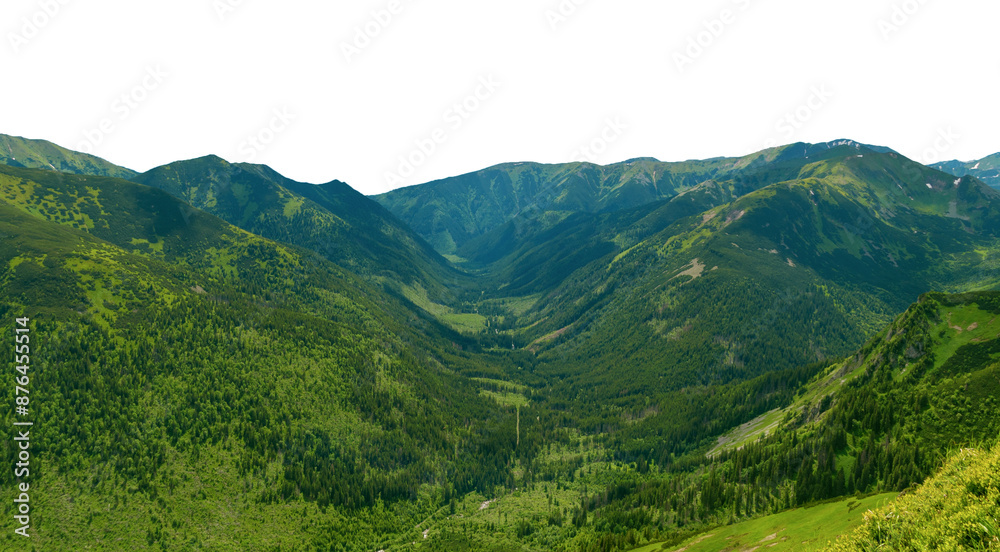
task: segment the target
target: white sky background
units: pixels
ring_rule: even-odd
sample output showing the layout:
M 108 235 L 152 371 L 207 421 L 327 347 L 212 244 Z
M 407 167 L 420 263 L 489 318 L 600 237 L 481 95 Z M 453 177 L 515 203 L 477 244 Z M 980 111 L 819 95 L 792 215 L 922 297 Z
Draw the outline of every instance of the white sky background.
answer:
M 917 160 L 979 158 L 1000 151 L 1000 3 L 993 0 L 614 0 L 511 0 L 487 2 L 464 0 L 371 0 L 351 2 L 240 0 L 4 0 L 0 5 L 0 68 L 0 131 L 81 149 L 137 170 L 212 153 L 232 161 L 264 162 L 292 179 L 318 183 L 340 178 L 366 194 L 468 172 L 506 161 L 564 162 L 583 158 L 604 164 L 647 155 L 668 161 L 748 154 L 772 143 L 849 139 L 890 146 Z M 699 55 L 679 70 L 676 58 L 724 9 L 731 12 Z M 344 49 L 366 25 L 379 33 L 348 62 Z M 392 6 L 400 8 L 387 24 L 375 24 L 372 13 Z M 466 100 L 474 109 L 458 117 L 451 107 Z M 430 156 L 419 153 L 418 143 L 436 140 Z M 400 171 L 400 156 L 413 157 L 414 169 Z M 490 78 L 500 84 L 492 92 L 478 84 Z M 567 17 L 553 26 L 560 5 Z M 250 135 L 270 143 L 250 146 Z

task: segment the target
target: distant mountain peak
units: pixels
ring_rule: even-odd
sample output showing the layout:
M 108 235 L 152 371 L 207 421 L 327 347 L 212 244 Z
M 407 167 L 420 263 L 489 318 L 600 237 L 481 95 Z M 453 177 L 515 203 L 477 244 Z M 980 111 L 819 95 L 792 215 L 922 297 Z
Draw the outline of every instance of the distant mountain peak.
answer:
M 980 159 L 965 162 L 956 160 L 941 162 L 930 166 L 936 169 L 960 177 L 971 176 L 976 178 L 993 188 L 1000 190 L 1000 152 Z

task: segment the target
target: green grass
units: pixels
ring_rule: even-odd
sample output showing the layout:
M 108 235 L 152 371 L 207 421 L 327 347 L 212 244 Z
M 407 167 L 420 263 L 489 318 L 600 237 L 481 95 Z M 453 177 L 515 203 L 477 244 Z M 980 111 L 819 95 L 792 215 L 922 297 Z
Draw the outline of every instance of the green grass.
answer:
M 88 174 L 128 178 L 135 175 L 134 171 L 113 164 L 103 159 L 87 154 L 71 151 L 44 140 L 34 140 L 0 134 L 0 163 L 14 166 L 58 171 L 77 174 Z
M 491 391 L 481 390 L 480 394 L 493 400 L 502 406 L 523 408 L 529 405 L 530 401 L 522 395 L 518 393 L 499 393 Z
M 403 293 L 407 300 L 422 309 L 450 327 L 460 332 L 473 333 L 479 332 L 486 328 L 487 320 L 484 316 L 474 313 L 456 313 L 451 307 L 433 302 L 429 297 L 427 291 L 417 282 L 411 286 L 402 286 Z
M 837 552 L 877 550 L 909 551 L 928 550 L 1000 550 L 1000 452 L 1000 446 L 991 451 L 963 450 L 956 453 L 938 475 L 926 482 L 914 492 L 875 511 L 867 512 L 864 517 L 864 524 L 838 541 L 830 549 Z
M 678 545 L 664 548 L 662 544 L 650 544 L 633 552 L 651 552 L 657 550 L 695 552 L 717 552 L 721 550 L 749 550 L 755 547 L 772 552 L 808 552 L 821 550 L 840 535 L 853 529 L 861 524 L 867 511 L 880 507 L 894 500 L 896 492 L 859 499 L 852 498 L 784 512 L 716 529 L 692 538 Z
M 933 335 L 941 336 L 941 342 L 938 348 L 936 367 L 939 367 L 960 348 L 970 343 L 995 339 L 1000 333 L 1000 316 L 982 311 L 974 305 L 960 305 L 955 307 L 945 308 L 942 312 L 942 322 L 932 331 Z
M 490 387 L 494 387 L 500 390 L 504 391 L 520 393 L 524 392 L 527 388 L 526 386 L 509 381 L 486 378 L 471 378 L 472 380 Z
M 715 456 L 724 451 L 741 448 L 747 444 L 755 441 L 762 436 L 774 430 L 781 421 L 787 411 L 786 409 L 775 409 L 733 430 L 720 438 L 717 446 L 709 452 L 707 456 Z
M 452 328 L 462 332 L 471 333 L 482 331 L 486 326 L 486 318 L 480 315 L 472 313 L 448 313 L 440 316 L 440 319 Z

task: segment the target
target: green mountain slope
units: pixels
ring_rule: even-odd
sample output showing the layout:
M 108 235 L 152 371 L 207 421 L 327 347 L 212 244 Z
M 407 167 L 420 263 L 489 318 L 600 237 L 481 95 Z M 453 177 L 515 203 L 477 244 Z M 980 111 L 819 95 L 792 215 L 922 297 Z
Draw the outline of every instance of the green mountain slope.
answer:
M 160 189 L 248 231 L 270 239 L 311 249 L 346 269 L 395 287 L 401 285 L 422 287 L 438 298 L 447 295 L 447 286 L 461 280 L 461 274 L 453 269 L 425 243 L 380 206 L 339 181 L 317 186 L 289 180 L 266 166 L 247 164 L 231 164 L 214 155 L 198 159 L 173 163 L 134 177 L 134 181 Z
M 1000 387 L 1000 292 L 983 292 L 959 295 L 927 294 L 850 358 L 832 364 L 803 388 L 787 407 L 770 412 L 720 438 L 698 476 L 679 487 L 677 479 L 646 483 L 634 493 L 612 501 L 593 514 L 598 518 L 626 519 L 641 512 L 655 520 L 658 507 L 667 516 L 688 516 L 703 527 L 696 536 L 670 539 L 661 548 L 699 550 L 701 543 L 721 542 L 716 535 L 729 535 L 728 543 L 749 546 L 785 545 L 785 538 L 797 538 L 811 550 L 836 537 L 824 515 L 835 515 L 834 525 L 847 521 L 843 503 L 791 511 L 727 528 L 711 529 L 750 518 L 858 493 L 910 492 L 942 465 L 951 449 L 996 442 L 1000 421 L 996 413 L 997 392 Z M 878 522 L 869 514 L 854 540 L 862 546 L 837 548 L 872 550 L 866 543 L 898 550 L 901 542 L 933 542 L 923 537 L 946 539 L 964 534 L 973 542 L 986 543 L 996 534 L 994 527 L 965 524 L 991 519 L 963 497 L 986 496 L 992 483 L 982 477 L 990 471 L 983 464 L 960 475 L 962 481 L 982 481 L 966 493 L 947 482 L 959 493 L 942 502 L 941 485 L 933 481 L 915 495 L 938 497 L 930 505 L 925 498 L 907 499 L 887 508 L 896 515 Z M 943 514 L 934 523 L 935 531 L 913 531 L 915 520 L 933 511 Z M 641 459 L 656 432 L 647 428 L 633 453 Z M 687 510 L 675 508 L 675 496 L 691 497 L 697 507 Z M 631 550 L 627 531 L 618 532 L 617 549 Z M 823 533 L 801 534 L 801 527 L 819 527 Z
M 101 176 L 109 176 L 128 179 L 135 175 L 134 171 L 115 165 L 103 159 L 90 155 L 69 150 L 43 140 L 34 140 L 0 134 L 0 164 L 18 167 L 45 169 L 77 174 Z
M 941 466 L 948 449 L 995 441 L 1000 420 L 996 413 L 1000 334 L 1000 292 L 983 292 L 959 295 L 928 294 L 846 359 L 828 364 L 813 380 L 797 387 L 796 396 L 781 407 L 727 434 L 712 450 L 707 445 L 692 456 L 655 456 L 657 439 L 669 426 L 632 425 L 631 443 L 609 438 L 552 446 L 534 462 L 539 480 L 484 506 L 472 498 L 459 504 L 453 515 L 439 515 L 430 526 L 430 540 L 417 543 L 417 550 L 695 550 L 713 550 L 728 546 L 818 549 L 861 522 L 865 510 L 917 485 Z M 690 404 L 700 402 L 704 417 L 712 417 L 711 404 L 742 406 L 741 397 L 754 396 L 755 389 L 718 386 L 707 390 L 689 389 L 675 405 L 660 405 L 674 417 L 691 418 Z M 989 485 L 964 491 L 947 503 L 948 512 L 978 513 L 961 497 L 989 495 Z M 953 532 L 972 529 L 971 525 L 940 521 Z M 902 523 L 909 524 L 901 507 L 896 507 Z M 865 521 L 865 532 L 881 527 Z M 979 469 L 974 482 L 990 472 Z M 516 522 L 503 522 L 505 513 Z
M 510 477 L 509 461 L 534 447 L 525 439 L 515 453 L 515 414 L 479 394 L 480 386 L 454 373 L 484 364 L 460 350 L 464 340 L 392 297 L 308 250 L 275 243 L 238 229 L 159 190 L 117 179 L 0 166 L 0 326 L 12 336 L 15 316 L 31 317 L 31 470 L 34 546 L 47 550 L 75 549 L 82 545 L 114 550 L 232 549 L 367 549 L 398 537 L 447 502 L 450 493 L 487 492 Z M 1 456 L 14 463 L 13 409 L 4 409 Z M 23 544 L 12 532 L 4 532 L 4 549 Z M 13 489 L 13 470 L 4 470 L 0 485 Z M 2 401 L 14 405 L 14 386 L 4 386 Z M 11 520 L 13 502 L 0 509 Z
M 981 180 L 994 188 L 1000 188 L 1000 153 L 979 160 L 970 162 L 952 161 L 937 163 L 932 165 L 932 167 L 956 176 L 972 176 Z
M 545 165 L 534 163 L 511 163 L 456 177 L 396 190 L 374 197 L 442 253 L 451 254 L 473 239 L 520 217 L 549 223 L 556 222 L 573 213 L 602 213 L 637 207 L 675 196 L 708 180 L 786 160 L 821 155 L 828 149 L 846 145 L 867 151 L 885 150 L 843 140 L 824 144 L 797 144 L 769 150 L 744 157 L 668 163 L 646 158 L 605 166 L 583 163 Z
M 849 353 L 927 289 L 961 290 L 996 284 L 995 268 L 990 263 L 1000 229 L 997 193 L 973 179 L 956 179 L 911 162 L 895 154 L 846 155 L 844 150 L 839 157 L 803 165 L 797 178 L 772 184 L 703 214 L 681 220 L 625 249 L 616 244 L 617 236 L 602 243 L 601 257 L 568 275 L 558 286 L 545 292 L 519 318 L 521 342 L 537 352 L 546 372 L 571 388 L 581 404 L 610 400 L 625 408 L 638 408 L 659 391 L 731 381 Z
M 995 409 L 1000 382 L 1000 367 L 996 352 L 1000 343 L 1000 292 L 982 292 L 958 295 L 928 294 L 865 345 L 856 355 L 833 365 L 803 389 L 799 398 L 783 409 L 764 415 L 760 420 L 721 438 L 712 453 L 741 466 L 750 455 L 767 459 L 749 470 L 749 474 L 765 474 L 777 464 L 807 460 L 806 469 L 799 468 L 795 475 L 795 495 L 799 504 L 836 495 L 839 488 L 847 492 L 877 490 L 902 491 L 932 473 L 947 449 L 994 442 L 1000 428 L 1000 420 Z
M 532 163 L 505 164 L 474 173 L 418 186 L 400 189 L 375 198 L 443 253 L 452 253 L 471 239 L 485 233 L 522 214 L 533 216 L 551 211 L 560 212 L 595 212 L 636 206 L 675 194 L 677 189 L 691 187 L 711 176 L 725 161 L 698 162 L 668 165 L 649 160 L 642 160 L 603 167 L 586 163 L 576 163 L 561 165 L 543 165 Z
M 558 286 L 565 277 L 586 264 L 612 252 L 616 254 L 626 251 L 682 219 L 708 212 L 768 185 L 797 178 L 805 165 L 844 155 L 848 151 L 873 151 L 871 147 L 845 141 L 842 145 L 829 148 L 830 144 L 815 146 L 796 145 L 773 149 L 747 158 L 724 180 L 708 180 L 669 199 L 648 204 L 635 208 L 600 214 L 582 213 L 565 214 L 558 219 L 518 217 L 500 227 L 472 240 L 458 250 L 458 254 L 468 260 L 466 268 L 479 269 L 491 287 L 502 288 L 505 295 L 528 295 Z

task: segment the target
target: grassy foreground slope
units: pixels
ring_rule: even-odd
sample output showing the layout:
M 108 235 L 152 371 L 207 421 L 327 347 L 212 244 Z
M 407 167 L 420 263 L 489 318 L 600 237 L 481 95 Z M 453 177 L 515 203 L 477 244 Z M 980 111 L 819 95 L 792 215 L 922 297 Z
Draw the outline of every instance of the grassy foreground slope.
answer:
M 683 552 L 717 552 L 723 550 L 744 550 L 757 549 L 772 552 L 815 552 L 825 549 L 829 543 L 841 535 L 862 524 L 866 511 L 883 506 L 897 497 L 896 492 L 861 498 L 848 498 L 795 509 L 715 529 L 691 538 L 677 545 L 655 543 L 632 552 Z
M 842 538 L 829 548 L 829 552 L 845 552 L 887 550 L 902 552 L 931 550 L 968 551 L 1000 550 L 1000 446 L 988 451 L 968 449 L 957 452 L 937 475 L 925 482 L 921 487 L 891 504 L 866 513 L 862 526 Z

